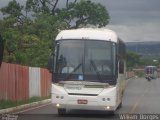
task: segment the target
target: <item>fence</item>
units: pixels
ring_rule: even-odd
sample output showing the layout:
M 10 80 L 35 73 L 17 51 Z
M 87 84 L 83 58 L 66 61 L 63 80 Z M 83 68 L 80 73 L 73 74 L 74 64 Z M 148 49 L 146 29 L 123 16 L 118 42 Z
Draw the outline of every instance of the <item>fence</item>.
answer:
M 143 74 L 144 75 L 143 78 L 145 76 L 145 72 L 144 69 L 146 68 L 136 68 L 138 69 L 134 69 L 132 70 L 136 73 L 134 74 L 140 75 L 138 74 Z M 158 77 L 160 77 L 160 69 L 158 69 Z
M 14 64 L 2 63 L 2 65 L 0 69 L 0 99 L 17 101 L 21 100 L 25 100 L 30 98 L 31 97 L 36 96 L 43 97 L 48 96 L 50 95 L 51 83 L 51 75 L 48 71 L 47 69 L 38 68 L 23 66 Z

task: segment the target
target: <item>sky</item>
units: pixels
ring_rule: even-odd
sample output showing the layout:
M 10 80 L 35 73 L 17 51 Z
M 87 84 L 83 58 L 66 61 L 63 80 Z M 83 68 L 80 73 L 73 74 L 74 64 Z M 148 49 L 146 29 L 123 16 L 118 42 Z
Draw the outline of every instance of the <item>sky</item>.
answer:
M 153 41 L 160 41 L 160 0 L 91 0 L 91 1 L 100 3 L 101 4 L 105 6 L 108 11 L 110 15 L 110 23 L 105 27 L 108 28 L 109 28 L 115 31 L 121 39 L 122 39 L 126 42 Z M 11 0 L 0 0 L 0 7 L 4 6 Z M 63 4 L 65 4 L 64 0 L 60 0 L 60 5 Z M 20 1 L 22 3 L 25 1 L 23 0 L 17 0 Z

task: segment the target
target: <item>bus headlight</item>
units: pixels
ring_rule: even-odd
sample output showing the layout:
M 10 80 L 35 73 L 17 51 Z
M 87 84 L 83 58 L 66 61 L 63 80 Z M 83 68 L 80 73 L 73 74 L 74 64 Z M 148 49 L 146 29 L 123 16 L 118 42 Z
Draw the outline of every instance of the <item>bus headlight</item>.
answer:
M 106 106 L 104 107 L 105 109 L 106 110 L 108 111 L 115 110 L 114 107 L 115 106 Z
M 111 99 L 112 98 L 108 98 L 106 99 L 107 98 L 102 98 L 102 101 L 107 101 L 105 100 L 110 101 Z
M 102 101 L 105 101 L 107 99 L 103 98 L 102 97 Z
M 60 104 L 56 104 L 56 107 L 60 107 Z
M 64 96 L 61 96 L 57 95 L 56 98 L 59 99 L 64 99 Z
M 108 98 L 107 97 L 107 101 L 110 101 L 112 99 Z
M 64 99 L 64 96 L 61 96 L 61 99 Z
M 110 106 L 107 106 L 106 109 L 109 110 L 110 108 Z

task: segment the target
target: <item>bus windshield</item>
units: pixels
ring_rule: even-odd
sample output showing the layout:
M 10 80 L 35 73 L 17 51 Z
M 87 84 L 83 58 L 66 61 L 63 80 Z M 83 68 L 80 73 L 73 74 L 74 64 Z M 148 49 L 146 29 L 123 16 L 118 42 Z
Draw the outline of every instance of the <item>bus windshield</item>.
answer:
M 112 42 L 105 41 L 91 40 L 61 40 L 56 43 L 56 62 L 55 67 L 56 79 L 61 80 L 69 81 L 72 80 L 81 80 L 90 81 L 107 82 L 107 78 L 111 80 L 111 77 L 115 76 L 116 72 L 115 65 L 116 67 L 116 44 Z

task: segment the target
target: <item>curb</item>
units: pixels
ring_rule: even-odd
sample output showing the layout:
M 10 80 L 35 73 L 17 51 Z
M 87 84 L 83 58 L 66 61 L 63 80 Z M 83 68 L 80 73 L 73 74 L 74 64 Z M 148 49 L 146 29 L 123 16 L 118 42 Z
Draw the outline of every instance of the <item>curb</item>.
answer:
M 37 101 L 39 102 L 34 102 L 27 104 L 22 105 L 10 108 L 2 109 L 0 110 L 0 114 L 5 114 L 10 113 L 14 111 L 17 111 L 22 109 L 26 109 L 27 108 L 36 106 L 44 104 L 51 102 L 51 99 L 45 99 L 47 100 Z
M 129 81 L 133 79 L 137 78 L 137 76 L 134 76 L 125 80 Z
M 133 76 L 133 77 L 126 79 L 126 84 L 127 86 L 128 82 L 136 78 L 136 76 Z

